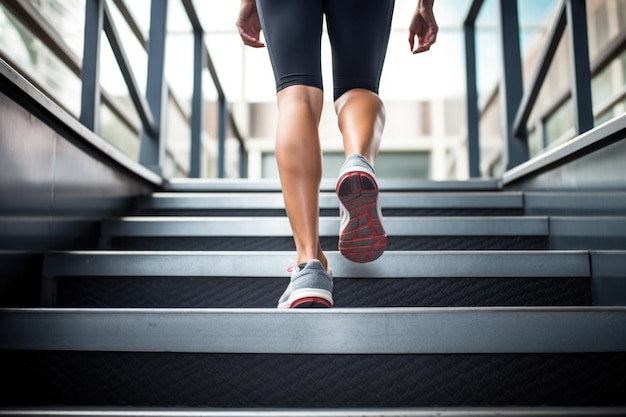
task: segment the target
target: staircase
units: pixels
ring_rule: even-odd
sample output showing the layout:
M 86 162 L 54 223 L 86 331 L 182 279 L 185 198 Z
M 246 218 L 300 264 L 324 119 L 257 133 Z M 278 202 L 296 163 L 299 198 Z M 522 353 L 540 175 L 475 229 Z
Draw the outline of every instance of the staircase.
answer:
M 320 234 L 335 278 L 335 309 L 279 311 L 274 307 L 288 280 L 287 268 L 294 263 L 294 248 L 278 185 L 273 182 L 178 182 L 163 191 L 137 200 L 130 216 L 102 220 L 97 248 L 46 253 L 42 265 L 41 307 L 4 308 L 0 312 L 0 368 L 6 384 L 0 396 L 0 415 L 138 415 L 275 416 L 310 415 L 331 416 L 626 415 L 626 307 L 594 305 L 594 275 L 604 271 L 624 277 L 626 251 L 552 250 L 550 242 L 551 217 L 527 212 L 524 191 L 502 191 L 495 181 L 441 182 L 383 181 L 379 184 L 389 251 L 373 264 L 354 264 L 337 253 L 338 205 L 332 182 L 322 182 Z

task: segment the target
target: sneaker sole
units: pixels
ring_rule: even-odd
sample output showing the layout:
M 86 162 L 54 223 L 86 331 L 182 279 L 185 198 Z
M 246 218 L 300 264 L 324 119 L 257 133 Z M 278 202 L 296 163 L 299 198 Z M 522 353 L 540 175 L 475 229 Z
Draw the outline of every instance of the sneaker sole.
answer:
M 292 294 L 286 301 L 278 305 L 278 309 L 303 308 L 329 308 L 333 306 L 333 302 L 331 293 L 325 290 L 313 289 L 300 289 Z
M 339 251 L 346 259 L 359 263 L 366 263 L 378 259 L 385 251 L 387 244 L 387 237 L 378 212 L 378 188 L 375 180 L 369 173 L 361 171 L 346 172 L 339 180 L 336 189 L 337 195 L 344 209 L 349 214 L 349 220 L 345 227 L 340 231 L 339 242 Z
M 329 308 L 333 306 L 326 300 L 321 298 L 313 297 L 305 297 L 307 298 L 300 299 L 292 303 L 288 308 Z

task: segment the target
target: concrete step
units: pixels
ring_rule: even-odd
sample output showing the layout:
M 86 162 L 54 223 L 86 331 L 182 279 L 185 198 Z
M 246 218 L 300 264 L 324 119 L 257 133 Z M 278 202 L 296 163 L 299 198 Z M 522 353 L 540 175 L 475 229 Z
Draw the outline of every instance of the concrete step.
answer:
M 204 237 L 251 236 L 257 237 L 274 236 L 292 236 L 288 219 L 281 217 L 266 218 L 254 217 L 164 217 L 130 216 L 117 219 L 109 219 L 102 222 L 101 237 L 155 237 L 159 236 L 182 237 Z M 383 223 L 388 236 L 548 236 L 548 218 L 544 216 L 524 217 L 515 217 L 496 216 L 492 217 L 386 217 Z M 338 236 L 340 218 L 325 217 L 320 219 L 319 230 L 321 236 Z
M 143 250 L 188 250 L 221 251 L 235 250 L 244 251 L 275 250 L 294 251 L 295 247 L 288 220 L 284 217 L 220 217 L 192 216 L 188 217 L 168 216 L 135 216 L 106 220 L 102 223 L 100 244 L 102 249 Z M 384 224 L 388 237 L 387 250 L 544 250 L 549 248 L 548 231 L 548 221 L 546 217 L 507 217 L 503 216 L 481 217 L 385 217 Z M 324 249 L 336 249 L 338 245 L 339 218 L 335 217 L 321 217 L 319 222 L 320 242 Z
M 282 195 L 278 192 L 251 192 L 245 193 L 223 192 L 159 192 L 137 199 L 135 203 L 135 211 L 140 214 L 218 215 L 229 216 L 258 212 L 276 215 L 284 215 L 284 205 Z M 495 213 L 502 215 L 511 214 L 515 215 L 523 212 L 523 194 L 519 192 L 494 192 L 380 192 L 380 202 L 384 215 L 408 215 L 412 213 L 425 214 L 433 212 L 442 213 L 452 213 L 478 215 L 487 215 Z M 339 204 L 335 192 L 320 192 L 320 211 L 326 215 L 338 213 Z
M 301 310 L 253 309 L 57 309 L 50 308 L 0 309 L 0 350 L 88 351 L 209 353 L 318 354 L 469 354 L 538 353 L 625 352 L 626 348 L 626 307 L 484 307 L 480 308 L 385 308 Z
M 395 251 L 387 253 L 373 263 L 361 264 L 348 261 L 334 250 L 326 254 L 334 276 L 338 278 L 360 278 L 473 277 L 477 278 L 494 277 L 590 277 L 589 254 L 585 251 L 422 251 Z M 68 251 L 64 252 L 51 252 L 45 256 L 44 277 L 67 276 L 165 276 L 228 277 L 278 277 L 287 276 L 285 269 L 294 264 L 294 254 L 282 252 L 255 252 L 249 253 L 233 252 L 163 251 Z
M 523 251 L 390 251 L 371 264 L 357 264 L 346 260 L 336 252 L 327 253 L 335 280 L 334 295 L 335 307 L 488 306 L 583 306 L 592 304 L 589 256 L 587 252 Z M 168 251 L 89 251 L 49 253 L 45 257 L 41 305 L 72 307 L 113 307 L 258 308 L 274 308 L 288 281 L 288 266 L 294 263 L 293 254 L 288 252 Z
M 292 408 L 288 410 L 254 409 L 244 408 L 232 409 L 184 408 L 178 407 L 169 409 L 137 407 L 44 407 L 28 408 L 24 407 L 16 408 L 0 408 L 0 416 L 36 416 L 47 415 L 59 417 L 109 417 L 113 415 L 131 417 L 288 417 L 503 417 L 596 417 L 622 416 L 626 415 L 626 407 L 465 407 L 444 408 L 440 407 L 426 408 L 414 408 L 400 407 L 396 408 L 340 409 Z
M 169 179 L 165 186 L 165 190 L 175 192 L 281 192 L 279 179 L 261 179 L 257 180 L 241 179 L 203 179 L 175 178 Z M 497 179 L 471 179 L 460 181 L 440 181 L 405 179 L 383 179 L 376 180 L 381 190 L 410 192 L 415 191 L 462 191 L 466 192 L 473 191 L 498 191 L 502 187 Z M 336 179 L 321 179 L 320 190 L 324 192 L 334 192 L 336 184 Z

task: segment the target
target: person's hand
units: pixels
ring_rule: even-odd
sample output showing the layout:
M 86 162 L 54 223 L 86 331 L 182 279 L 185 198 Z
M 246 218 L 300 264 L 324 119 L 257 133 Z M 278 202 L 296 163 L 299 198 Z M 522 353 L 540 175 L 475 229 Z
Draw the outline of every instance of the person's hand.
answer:
M 260 41 L 261 26 L 257 8 L 254 0 L 242 0 L 239 15 L 236 23 L 239 33 L 244 44 L 253 47 L 258 48 L 265 47 L 264 43 Z
M 435 43 L 438 31 L 438 27 L 433 12 L 433 0 L 419 0 L 418 5 L 412 18 L 409 28 L 409 40 L 410 48 L 413 54 L 424 52 L 429 50 L 431 46 Z M 416 48 L 415 43 L 416 37 L 418 42 Z

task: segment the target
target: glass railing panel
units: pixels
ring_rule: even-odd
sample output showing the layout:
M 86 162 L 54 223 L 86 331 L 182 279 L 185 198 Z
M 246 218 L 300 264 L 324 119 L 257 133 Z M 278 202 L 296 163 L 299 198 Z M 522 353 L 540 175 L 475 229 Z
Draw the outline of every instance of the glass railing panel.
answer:
M 144 39 L 148 39 L 148 36 L 150 24 L 150 14 L 151 0 L 124 0 L 125 7 L 127 7 L 139 29 Z
M 618 1 L 601 0 L 597 1 L 587 1 L 588 28 L 590 44 L 590 58 L 592 63 L 600 58 L 607 50 L 615 48 L 620 52 L 603 67 L 599 67 L 592 81 L 592 97 L 594 113 L 594 122 L 596 126 L 624 113 L 626 109 L 623 104 L 626 97 L 626 46 L 623 41 L 626 30 L 626 5 Z
M 537 142 L 531 146 L 531 158 L 543 152 L 553 144 L 560 143 L 567 139 L 571 139 L 575 134 L 574 130 L 573 109 L 569 96 L 571 89 L 571 79 L 570 56 L 567 35 L 566 32 L 561 38 L 543 84 L 540 89 L 537 100 L 528 120 L 527 127 L 529 132 L 538 131 Z
M 544 122 L 544 130 L 545 134 L 544 139 L 545 148 L 544 150 L 561 144 L 571 139 L 575 136 L 574 123 L 574 113 L 572 99 L 568 99 L 564 103 L 557 108 Z
M 101 136 L 108 142 L 133 160 L 138 160 L 139 154 L 139 139 L 137 130 L 130 127 L 123 121 L 106 105 L 101 105 Z M 133 107 L 130 103 L 127 105 Z
M 137 38 L 120 12 L 110 1 L 111 6 L 109 8 L 112 19 L 119 34 L 120 39 L 122 39 L 124 49 L 140 93 L 145 96 L 147 79 L 147 66 L 148 58 L 147 53 L 141 41 Z M 101 72 L 101 82 L 107 91 L 110 89 L 125 87 L 125 81 L 121 78 L 121 74 L 118 69 L 115 73 L 116 78 L 108 84 L 109 80 L 107 78 L 108 74 Z M 118 66 L 112 54 L 102 57 L 101 65 Z M 109 45 L 104 33 L 103 32 L 103 45 Z M 126 3 L 135 3 L 135 0 Z M 147 14 L 149 18 L 149 8 Z M 134 14 L 132 18 L 137 18 Z M 146 40 L 148 35 L 145 35 Z
M 167 124 L 167 131 L 165 136 L 166 140 L 166 149 L 173 155 L 176 165 L 176 172 L 164 172 L 164 176 L 169 177 L 177 177 L 182 174 L 186 177 L 189 171 L 190 157 L 190 141 L 191 133 L 188 118 L 175 103 L 170 97 L 166 110 Z
M 49 97 L 74 117 L 78 117 L 80 110 L 81 84 L 80 80 L 64 62 L 60 59 L 14 16 L 2 5 L 0 5 L 0 55 L 16 67 L 37 87 L 47 93 Z
M 45 19 L 52 24 L 63 40 L 76 56 L 82 60 L 84 35 L 85 0 L 30 0 L 30 2 Z
M 539 58 L 540 53 L 546 42 L 549 29 L 558 12 L 559 0 L 553 0 L 531 1 L 517 0 L 520 29 L 520 48 L 522 56 L 522 71 L 525 90 L 527 90 Z
M 141 123 L 136 109 L 130 97 L 129 90 L 125 82 L 110 45 L 108 42 L 104 41 L 101 45 L 100 80 L 101 87 L 108 95 L 112 97 L 123 112 L 127 115 L 138 125 Z M 137 83 L 141 91 L 140 93 L 145 95 L 145 70 L 144 68 L 143 80 Z M 144 60 L 146 55 L 144 51 L 135 51 L 135 55 L 143 55 Z M 130 60 L 138 61 L 137 57 Z

